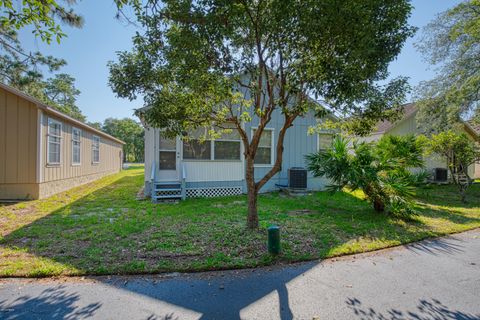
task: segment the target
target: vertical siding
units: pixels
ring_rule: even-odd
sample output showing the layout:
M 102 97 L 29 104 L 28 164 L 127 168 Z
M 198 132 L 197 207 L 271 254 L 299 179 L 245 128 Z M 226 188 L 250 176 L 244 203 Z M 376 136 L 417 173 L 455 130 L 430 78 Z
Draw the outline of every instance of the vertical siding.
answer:
M 6 93 L 4 90 L 0 90 L 0 183 L 3 183 L 5 181 L 6 171 L 6 139 L 7 135 L 6 126 Z
M 42 182 L 48 182 L 78 177 L 105 172 L 119 171 L 121 167 L 121 160 L 120 153 L 122 149 L 122 145 L 85 128 L 78 127 L 81 131 L 81 163 L 78 165 L 72 163 L 72 128 L 76 126 L 63 119 L 52 116 L 48 114 L 44 114 L 42 124 L 42 135 L 43 135 L 41 152 L 42 162 Z M 61 156 L 61 163 L 58 165 L 49 165 L 47 160 L 48 130 L 48 119 L 51 118 L 62 123 Z M 92 142 L 94 134 L 100 137 L 100 159 L 99 163 L 92 163 Z
M 151 128 L 146 128 L 145 131 L 145 156 L 144 160 L 145 164 L 144 179 L 146 181 L 150 181 L 151 174 L 151 170 L 155 156 L 154 155 L 155 144 L 154 139 L 155 133 L 159 131 L 158 130 Z
M 386 133 L 389 135 L 403 135 L 414 134 L 416 135 L 421 133 L 417 125 L 416 116 L 417 112 L 414 115 L 395 124 L 395 125 L 391 130 Z M 437 154 L 434 154 L 424 158 L 425 162 L 425 169 L 430 172 L 432 172 L 434 168 L 448 168 L 445 157 Z M 367 142 L 378 141 L 384 134 L 373 134 L 369 136 L 361 138 L 358 140 Z M 480 178 L 480 173 L 476 172 L 475 165 L 471 165 L 468 169 L 468 174 L 472 177 L 476 175 Z M 465 132 L 470 139 L 474 140 L 475 139 L 466 129 Z
M 308 128 L 317 124 L 317 120 L 312 112 L 309 113 L 303 117 L 299 117 L 293 122 L 293 126 L 287 129 L 284 141 L 284 146 L 282 166 L 282 170 L 278 173 L 263 187 L 262 191 L 267 191 L 275 189 L 275 183 L 286 184 L 288 181 L 288 169 L 292 167 L 306 167 L 305 155 L 317 151 L 317 135 L 308 135 Z M 284 123 L 284 115 L 278 109 L 273 112 L 271 120 L 266 127 L 274 130 L 274 141 L 273 148 L 275 149 L 278 141 L 279 132 Z M 259 120 L 258 116 L 252 114 L 254 110 L 249 110 L 252 117 L 252 121 L 245 124 L 245 129 L 250 139 L 252 129 L 258 126 Z M 270 170 L 272 166 L 255 166 L 255 180 L 260 180 Z M 308 187 L 318 189 L 324 185 L 323 181 L 315 181 L 309 173 Z M 251 99 L 250 92 L 244 88 L 239 88 L 246 99 Z M 277 155 L 274 149 L 274 161 Z M 244 81 L 248 81 L 246 78 Z
M 275 183 L 283 184 L 287 184 L 288 180 L 288 169 L 292 167 L 306 167 L 306 162 L 305 157 L 306 155 L 317 151 L 317 135 L 308 135 L 308 128 L 317 124 L 314 115 L 309 113 L 304 117 L 300 117 L 295 120 L 292 127 L 287 130 L 284 141 L 284 146 L 282 166 L 282 170 L 273 177 L 264 187 L 261 191 L 266 191 L 275 189 Z M 273 146 L 274 150 L 278 141 L 279 132 L 284 123 L 284 117 L 278 109 L 272 114 L 272 118 L 269 124 L 267 124 L 267 128 L 272 128 L 274 131 L 274 142 Z M 270 170 L 272 166 L 255 166 L 255 179 L 258 181 Z M 247 133 L 251 140 L 251 134 L 252 128 L 258 127 L 258 117 L 254 117 L 253 121 L 245 126 Z M 323 184 L 319 183 L 310 185 L 312 176 L 309 172 L 309 188 L 319 189 Z M 274 154 L 274 161 L 277 155 L 275 149 Z
M 37 127 L 37 117 L 36 106 L 32 103 L 0 88 L 0 175 L 0 183 L 7 184 L 20 184 L 35 183 L 36 177 L 36 169 L 37 159 L 36 155 Z
M 416 118 L 416 112 L 415 115 L 405 120 L 398 123 L 388 134 L 395 135 L 400 135 L 415 134 L 419 133 L 419 131 L 417 127 Z

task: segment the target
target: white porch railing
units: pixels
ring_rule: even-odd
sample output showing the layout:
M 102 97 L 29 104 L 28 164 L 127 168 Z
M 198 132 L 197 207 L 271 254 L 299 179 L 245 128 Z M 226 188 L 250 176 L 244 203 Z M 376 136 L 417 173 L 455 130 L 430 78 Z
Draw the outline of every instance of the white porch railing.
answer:
M 182 200 L 185 200 L 186 198 L 186 180 L 187 176 L 186 167 L 184 163 L 182 161 L 181 168 L 181 194 Z
M 153 160 L 151 170 L 150 181 L 153 182 L 155 181 L 156 164 Z

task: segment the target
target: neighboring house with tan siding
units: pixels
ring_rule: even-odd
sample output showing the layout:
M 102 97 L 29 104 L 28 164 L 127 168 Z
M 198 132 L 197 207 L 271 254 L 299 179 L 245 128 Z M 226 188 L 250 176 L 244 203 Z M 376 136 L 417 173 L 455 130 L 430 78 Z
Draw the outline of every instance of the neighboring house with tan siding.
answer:
M 416 135 L 421 133 L 422 129 L 418 128 L 417 118 L 418 108 L 412 103 L 404 105 L 403 116 L 399 121 L 394 123 L 387 121 L 383 121 L 377 124 L 376 129 L 371 135 L 362 138 L 359 140 L 370 142 L 379 140 L 383 135 L 405 135 L 412 134 Z M 434 176 L 436 168 L 447 169 L 447 162 L 445 158 L 438 155 L 433 155 L 425 158 L 425 169 Z M 463 131 L 469 138 L 475 141 L 480 142 L 479 134 L 468 122 L 464 122 Z M 471 165 L 468 169 L 468 173 L 471 178 L 480 175 L 480 165 Z
M 475 173 L 474 178 L 476 179 L 480 179 L 480 161 L 478 161 L 475 165 Z M 478 135 L 480 136 L 480 124 L 476 124 L 472 122 L 469 122 L 469 124 Z
M 120 171 L 122 167 L 122 149 L 124 142 L 68 116 L 15 89 L 0 83 L 0 200 L 13 199 L 37 199 L 47 197 L 54 194 Z

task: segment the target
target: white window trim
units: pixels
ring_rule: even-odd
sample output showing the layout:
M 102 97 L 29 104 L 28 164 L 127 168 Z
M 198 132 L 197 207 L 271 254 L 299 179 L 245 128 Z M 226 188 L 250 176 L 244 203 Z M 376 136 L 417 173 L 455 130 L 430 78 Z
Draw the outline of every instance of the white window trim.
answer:
M 48 167 L 49 166 L 57 166 L 61 165 L 62 161 L 62 134 L 63 126 L 61 122 L 52 118 L 48 117 L 47 120 L 47 152 L 46 157 Z M 56 137 L 60 139 L 59 146 L 59 162 L 51 162 L 49 158 L 50 144 L 49 137 L 51 136 Z M 55 123 L 60 125 L 60 134 L 59 136 L 51 135 L 50 132 L 50 125 L 51 123 Z
M 74 127 L 72 127 L 72 133 L 71 144 L 72 150 L 71 154 L 72 158 L 72 166 L 80 166 L 81 164 L 81 156 L 82 150 L 81 146 L 82 130 L 78 128 Z M 79 141 L 78 139 L 79 145 L 79 154 L 80 158 L 79 162 L 74 162 L 74 141 L 75 143 L 74 136 L 74 131 L 78 131 L 79 133 Z
M 210 141 L 211 146 L 210 147 L 210 159 L 185 159 L 183 155 L 184 155 L 184 142 L 181 138 L 182 160 L 183 161 L 201 162 L 242 162 L 242 141 L 240 137 L 238 140 L 230 139 L 224 139 L 221 138 L 217 139 L 207 140 L 205 141 Z M 239 159 L 215 159 L 215 143 L 216 141 L 237 142 L 241 143 L 240 144 L 240 155 Z M 197 139 L 191 139 L 194 140 L 199 140 Z
M 177 137 L 174 138 L 175 146 L 170 149 L 162 148 L 160 147 L 161 141 L 163 138 L 165 140 L 161 135 L 159 131 L 158 136 L 158 151 L 156 156 L 158 157 L 158 161 L 157 170 L 165 172 L 166 171 L 178 171 L 178 165 L 179 167 L 178 159 L 178 155 L 177 151 L 178 145 Z M 160 153 L 163 152 L 171 152 L 175 153 L 175 164 L 176 168 L 174 169 L 161 169 L 160 166 Z
M 320 135 L 328 135 L 332 136 L 332 141 L 334 137 L 334 133 L 328 132 L 320 132 L 318 133 L 317 134 L 317 152 L 319 152 L 321 150 L 329 150 L 327 149 L 320 149 Z
M 92 164 L 99 164 L 100 162 L 100 144 L 101 146 L 100 137 L 93 134 L 92 139 L 91 153 L 92 159 L 91 158 Z M 98 152 L 99 156 L 98 157 L 98 161 L 95 161 L 94 158 L 94 148 L 93 150 L 95 138 L 99 139 L 98 140 Z
M 275 134 L 275 129 L 270 127 L 267 127 L 262 130 L 266 131 L 270 131 L 272 132 L 271 137 L 271 163 L 269 164 L 255 164 L 254 162 L 254 167 L 260 167 L 258 168 L 265 167 L 272 167 L 274 166 L 275 158 L 275 143 L 274 145 L 275 138 L 274 140 Z M 257 127 L 251 127 L 251 136 L 252 138 L 254 134 L 254 130 L 258 129 L 258 125 Z

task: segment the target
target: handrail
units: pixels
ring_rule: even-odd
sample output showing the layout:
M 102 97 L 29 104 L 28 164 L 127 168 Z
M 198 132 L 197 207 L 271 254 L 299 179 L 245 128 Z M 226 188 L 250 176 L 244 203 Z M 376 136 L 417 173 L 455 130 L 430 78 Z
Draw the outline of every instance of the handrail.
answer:
M 181 196 L 182 200 L 185 200 L 186 198 L 186 179 L 187 175 L 185 165 L 182 161 L 182 170 L 181 175 L 182 173 L 181 188 Z
M 151 172 L 150 181 L 153 181 L 151 182 L 155 181 L 155 177 L 156 165 L 155 161 L 152 162 Z
M 188 177 L 187 176 L 185 165 L 186 164 L 182 163 L 182 180 L 184 180 Z

